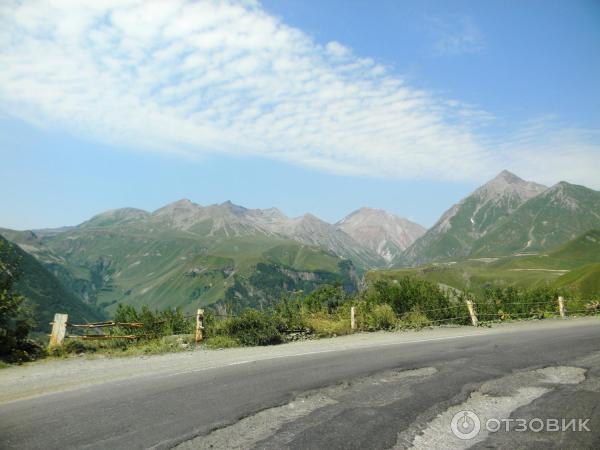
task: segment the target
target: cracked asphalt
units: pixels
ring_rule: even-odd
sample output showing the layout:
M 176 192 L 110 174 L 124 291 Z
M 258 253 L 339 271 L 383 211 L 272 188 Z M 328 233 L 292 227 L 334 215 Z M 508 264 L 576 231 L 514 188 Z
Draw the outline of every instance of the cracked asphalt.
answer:
M 524 322 L 478 329 L 472 327 L 426 330 L 416 333 L 376 333 L 266 348 L 240 349 L 214 352 L 200 351 L 162 357 L 118 360 L 56 362 L 0 371 L 0 448 L 38 449 L 135 448 L 345 449 L 464 448 L 600 448 L 600 319 L 594 318 Z M 474 411 L 484 425 L 488 419 L 542 420 L 561 418 L 585 418 L 590 431 L 516 430 L 514 420 L 510 428 L 492 432 L 484 428 L 469 440 L 458 439 L 450 430 L 453 415 L 462 410 Z

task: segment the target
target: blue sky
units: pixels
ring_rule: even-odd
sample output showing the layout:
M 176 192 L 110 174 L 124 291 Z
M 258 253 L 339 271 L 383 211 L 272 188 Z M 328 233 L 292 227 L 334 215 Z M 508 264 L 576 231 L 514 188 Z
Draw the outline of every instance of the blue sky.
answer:
M 600 189 L 600 87 L 600 5 L 597 1 L 451 2 L 390 2 L 278 0 L 261 2 L 82 2 L 77 8 L 67 2 L 4 2 L 0 9 L 0 83 L 0 178 L 5 191 L 0 201 L 0 226 L 20 229 L 72 225 L 106 209 L 131 206 L 152 210 L 183 197 L 204 205 L 230 200 L 248 207 L 278 207 L 292 217 L 308 211 L 333 222 L 362 205 L 382 208 L 430 227 L 444 210 L 505 167 L 526 178 L 552 185 L 562 179 Z

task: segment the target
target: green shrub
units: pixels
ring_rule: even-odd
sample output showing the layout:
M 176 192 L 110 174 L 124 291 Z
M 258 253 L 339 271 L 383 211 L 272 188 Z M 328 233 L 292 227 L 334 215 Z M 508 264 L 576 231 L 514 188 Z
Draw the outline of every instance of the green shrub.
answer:
M 256 310 L 249 309 L 245 311 L 239 316 L 227 319 L 224 324 L 224 330 L 228 336 L 236 340 L 242 345 L 246 346 L 269 345 L 278 344 L 283 341 L 283 337 L 279 330 L 281 323 L 276 317 Z
M 114 318 L 115 322 L 128 323 L 142 323 L 144 327 L 138 328 L 111 328 L 109 332 L 115 335 L 129 334 L 138 335 L 143 340 L 150 340 L 170 335 L 189 334 L 194 332 L 195 324 L 193 320 L 186 318 L 182 311 L 178 308 L 174 309 L 166 309 L 162 311 L 153 311 L 146 306 L 142 306 L 139 312 L 132 306 L 120 304 L 117 309 Z
M 313 314 L 304 318 L 304 320 L 307 328 L 311 330 L 317 337 L 328 337 L 348 334 L 352 332 L 349 315 L 346 317 L 340 317 L 336 315 L 330 315 L 323 313 L 319 314 Z
M 281 332 L 296 330 L 300 329 L 304 327 L 302 312 L 302 306 L 301 302 L 297 300 L 295 301 L 290 300 L 286 297 L 283 297 L 281 301 L 275 305 L 275 313 L 279 320 Z
M 445 319 L 451 317 L 455 314 L 455 310 L 451 306 L 450 296 L 435 284 L 425 280 L 407 276 L 395 281 L 380 280 L 376 281 L 367 291 L 365 295 L 366 302 L 370 304 L 389 304 L 397 315 L 401 315 L 409 312 L 417 308 L 431 320 Z
M 403 315 L 400 323 L 402 327 L 411 328 L 415 328 L 419 329 L 431 325 L 431 322 L 426 315 L 417 308 Z
M 325 312 L 331 314 L 345 302 L 346 298 L 346 294 L 341 286 L 324 285 L 315 290 L 303 299 L 304 310 L 310 313 Z
M 395 312 L 389 304 L 381 304 L 379 305 L 375 305 L 370 312 L 366 317 L 366 321 L 368 329 L 373 330 L 383 330 L 390 329 L 394 327 L 397 321 Z
M 481 321 L 492 320 L 501 320 L 535 318 L 542 318 L 553 315 L 558 312 L 558 306 L 557 299 L 560 293 L 559 291 L 546 287 L 541 287 L 532 289 L 510 286 L 506 287 L 497 287 L 487 288 L 483 294 L 483 298 L 477 299 L 475 301 L 476 314 Z

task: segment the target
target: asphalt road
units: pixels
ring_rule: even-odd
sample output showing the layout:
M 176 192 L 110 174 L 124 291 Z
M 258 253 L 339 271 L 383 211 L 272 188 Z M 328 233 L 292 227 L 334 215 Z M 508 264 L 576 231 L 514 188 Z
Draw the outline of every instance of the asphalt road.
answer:
M 594 319 L 523 323 L 503 330 L 478 330 L 478 334 L 419 334 L 416 339 L 356 346 L 346 345 L 343 349 L 279 355 L 268 359 L 249 359 L 203 370 L 165 371 L 11 401 L 0 405 L 0 447 L 19 449 L 60 449 L 215 448 L 331 449 L 402 448 L 600 448 L 600 320 Z M 481 417 L 482 431 L 469 441 L 456 438 L 450 431 L 452 416 L 462 409 L 473 411 Z M 537 430 L 540 424 L 553 419 L 588 419 L 580 431 Z M 504 426 L 507 418 L 535 421 L 535 428 L 517 432 L 512 422 L 509 431 L 484 430 L 490 417 Z

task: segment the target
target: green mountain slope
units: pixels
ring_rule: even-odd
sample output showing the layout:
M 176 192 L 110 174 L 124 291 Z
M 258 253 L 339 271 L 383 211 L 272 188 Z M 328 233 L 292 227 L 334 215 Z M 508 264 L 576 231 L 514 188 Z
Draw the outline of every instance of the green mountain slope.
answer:
M 147 305 L 153 308 L 179 307 L 191 313 L 201 306 L 213 305 L 217 308 L 238 310 L 246 306 L 265 307 L 279 301 L 283 295 L 300 290 L 308 292 L 323 284 L 339 283 L 349 290 L 355 290 L 359 281 L 352 263 L 322 249 L 291 240 L 259 225 L 269 217 L 247 217 L 265 213 L 228 204 L 199 207 L 188 201 L 180 201 L 150 213 L 130 208 L 103 213 L 78 226 L 61 233 L 50 233 L 41 238 L 26 232 L 13 232 L 11 237 L 21 245 L 28 246 L 73 292 L 110 313 L 121 303 L 137 306 Z
M 55 276 L 33 257 L 14 244 L 0 236 L 0 261 L 13 261 L 18 260 L 21 273 L 21 277 L 16 284 L 16 288 L 19 293 L 26 297 L 28 303 L 34 310 L 35 318 L 38 323 L 37 327 L 38 331 L 48 331 L 55 313 L 69 313 L 69 322 L 80 323 L 103 319 L 104 315 L 91 306 L 86 304 L 71 292 L 66 289 Z
M 420 265 L 428 262 L 464 258 L 470 254 L 476 241 L 482 237 L 499 222 L 507 217 L 524 203 L 544 191 L 546 187 L 532 182 L 528 182 L 507 171 L 503 171 L 495 178 L 479 188 L 470 195 L 444 213 L 438 222 L 420 238 L 415 241 L 401 256 L 394 261 L 395 266 Z
M 569 288 L 573 289 L 577 292 L 584 298 L 588 300 L 600 300 L 600 263 L 592 263 L 573 270 L 557 279 L 553 285 L 558 288 Z
M 600 192 L 581 186 L 560 182 L 543 193 L 529 200 L 475 243 L 472 254 L 479 256 L 495 256 L 508 255 L 514 253 L 526 253 L 543 251 L 551 249 L 566 242 L 591 229 L 600 228 Z
M 548 286 L 573 288 L 587 295 L 597 295 L 595 290 L 600 278 L 598 267 L 600 260 L 600 230 L 590 230 L 549 252 L 544 254 L 510 256 L 490 258 L 469 258 L 454 262 L 433 263 L 415 268 L 370 271 L 366 276 L 367 280 L 386 279 L 397 279 L 402 276 L 415 276 L 462 290 L 466 289 L 480 293 L 486 286 L 514 286 L 529 287 Z
M 600 263 L 600 229 L 594 229 L 586 232 L 549 253 L 552 258 L 567 260 L 587 262 L 595 262 Z

